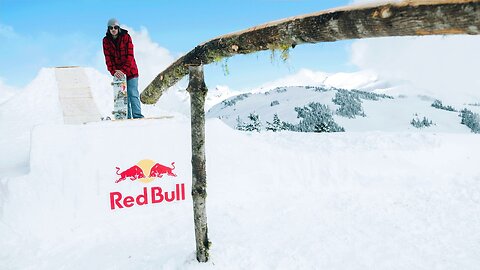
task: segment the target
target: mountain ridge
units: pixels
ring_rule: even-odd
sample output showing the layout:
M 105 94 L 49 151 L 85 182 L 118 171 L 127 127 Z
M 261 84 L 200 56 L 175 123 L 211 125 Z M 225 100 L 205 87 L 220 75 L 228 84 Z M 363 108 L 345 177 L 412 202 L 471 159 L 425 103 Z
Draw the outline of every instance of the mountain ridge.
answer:
M 309 104 L 321 104 L 327 106 L 333 119 L 347 131 L 365 131 L 369 130 L 439 132 L 471 132 L 462 123 L 460 111 L 464 109 L 479 112 L 479 107 L 474 104 L 463 104 L 452 106 L 446 103 L 445 107 L 451 107 L 460 106 L 454 111 L 432 106 L 437 103 L 443 104 L 440 100 L 424 95 L 388 95 L 388 89 L 379 89 L 371 91 L 365 91 L 357 89 L 345 89 L 328 86 L 288 86 L 284 87 L 277 87 L 263 93 L 245 93 L 226 99 L 209 109 L 206 116 L 219 118 L 233 128 L 238 128 L 239 122 L 248 122 L 250 115 L 257 115 L 264 131 L 268 121 L 271 122 L 276 114 L 281 121 L 293 125 L 298 125 L 302 118 L 298 112 L 305 108 L 309 110 Z M 430 126 L 415 127 L 411 122 L 420 121 L 424 118 L 433 122 Z

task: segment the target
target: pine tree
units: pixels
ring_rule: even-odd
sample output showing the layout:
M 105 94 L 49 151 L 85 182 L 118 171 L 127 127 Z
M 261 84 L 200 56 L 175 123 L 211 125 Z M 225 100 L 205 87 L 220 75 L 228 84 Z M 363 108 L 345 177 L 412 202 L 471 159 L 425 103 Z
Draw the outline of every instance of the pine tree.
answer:
M 429 127 L 429 126 L 433 125 L 433 122 L 425 117 L 421 120 L 418 118 L 418 114 L 415 114 L 416 118 L 412 119 L 410 123 L 413 126 L 417 128 Z
M 255 131 L 260 132 L 261 130 L 261 125 L 258 114 L 252 113 L 250 113 L 250 115 L 248 117 L 251 123 L 245 124 L 245 131 Z
M 330 132 L 331 130 L 329 126 L 325 123 L 321 122 L 323 123 L 317 124 L 316 123 L 313 131 L 317 133 L 326 132 Z
M 281 127 L 283 126 L 282 123 L 279 118 L 277 114 L 275 112 L 273 119 L 273 123 L 271 123 L 267 121 L 267 124 L 266 129 L 271 131 L 278 132 L 276 131 L 280 131 L 284 128 Z
M 245 131 L 245 124 L 241 119 L 239 115 L 236 120 L 237 122 L 236 129 L 241 131 Z
M 279 105 L 279 101 L 277 100 L 275 100 L 271 102 L 270 106 L 274 106 Z
M 297 127 L 293 124 L 286 122 L 282 121 L 281 126 L 281 128 L 282 130 L 297 131 Z
M 463 124 L 470 128 L 472 132 L 476 133 L 480 133 L 480 115 L 469 110 L 465 108 L 461 111 L 461 124 Z
M 296 107 L 294 111 L 297 111 L 297 118 L 302 118 L 299 124 L 295 126 L 295 131 L 306 132 L 345 132 L 344 128 L 340 126 L 334 121 L 331 110 L 325 105 L 318 103 L 312 102 L 307 105 L 309 106 L 300 107 Z
M 338 89 L 334 99 L 331 100 L 336 104 L 340 106 L 337 110 L 337 114 L 346 117 L 351 118 L 355 118 L 356 115 L 359 115 L 365 117 L 365 114 L 361 105 L 362 101 L 360 99 L 358 92 L 353 92 L 346 90 L 342 89 Z

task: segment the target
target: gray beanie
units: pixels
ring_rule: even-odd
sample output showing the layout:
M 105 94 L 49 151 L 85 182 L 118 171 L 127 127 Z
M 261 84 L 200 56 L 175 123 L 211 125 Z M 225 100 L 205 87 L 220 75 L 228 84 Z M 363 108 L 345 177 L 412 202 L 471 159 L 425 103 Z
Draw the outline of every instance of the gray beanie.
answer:
M 111 20 L 108 20 L 107 26 L 110 26 L 119 25 L 119 23 L 117 19 L 113 18 L 109 19 Z

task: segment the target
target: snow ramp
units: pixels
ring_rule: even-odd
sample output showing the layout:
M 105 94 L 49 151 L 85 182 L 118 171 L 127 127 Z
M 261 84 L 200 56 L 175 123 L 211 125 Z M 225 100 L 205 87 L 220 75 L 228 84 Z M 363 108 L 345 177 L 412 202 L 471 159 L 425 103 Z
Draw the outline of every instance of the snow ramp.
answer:
M 34 80 L 14 96 L 0 105 L 0 143 L 0 152 L 9 154 L 0 159 L 0 177 L 28 173 L 29 169 L 31 131 L 35 126 L 44 125 L 83 124 L 87 122 L 95 122 L 100 121 L 100 112 L 106 117 L 113 107 L 113 103 L 109 78 L 90 68 L 76 67 L 59 67 L 57 68 L 42 68 Z
M 58 86 L 58 90 L 59 98 L 63 114 L 64 124 L 80 124 L 90 122 L 100 121 L 101 115 L 93 98 L 89 84 L 87 75 L 85 73 L 83 68 L 76 66 L 71 66 L 67 67 L 59 67 L 55 68 L 55 75 Z

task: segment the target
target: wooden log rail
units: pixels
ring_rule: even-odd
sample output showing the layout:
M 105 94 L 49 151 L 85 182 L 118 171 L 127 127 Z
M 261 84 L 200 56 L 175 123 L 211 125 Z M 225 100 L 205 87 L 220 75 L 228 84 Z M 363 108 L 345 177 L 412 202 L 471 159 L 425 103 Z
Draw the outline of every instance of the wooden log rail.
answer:
M 294 17 L 272 22 L 215 38 L 197 46 L 185 55 L 181 57 L 160 73 L 144 90 L 141 95 L 141 102 L 147 104 L 152 104 L 156 103 L 164 91 L 188 74 L 188 66 L 195 65 L 205 65 L 238 54 L 247 54 L 263 50 L 287 49 L 305 43 L 333 42 L 339 40 L 394 36 L 451 35 L 463 34 L 476 35 L 480 34 L 480 0 L 417 0 L 395 3 L 366 6 L 351 6 Z

